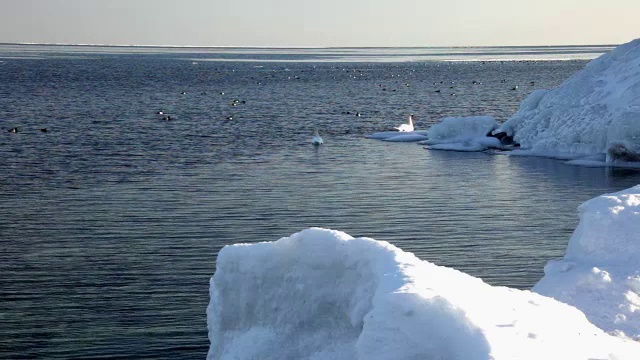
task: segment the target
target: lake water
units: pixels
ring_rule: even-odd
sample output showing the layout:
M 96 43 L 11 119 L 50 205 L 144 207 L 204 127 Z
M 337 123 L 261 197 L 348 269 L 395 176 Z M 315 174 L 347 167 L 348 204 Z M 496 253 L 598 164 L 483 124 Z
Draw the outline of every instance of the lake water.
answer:
M 364 135 L 396 126 L 410 113 L 417 114 L 416 127 L 423 130 L 443 116 L 492 115 L 503 121 L 515 112 L 521 99 L 534 89 L 555 87 L 608 47 L 424 49 L 183 49 L 0 45 L 0 321 L 0 358 L 205 358 L 208 347 L 205 310 L 217 252 L 224 245 L 240 242 L 271 241 L 315 225 L 391 242 L 425 260 L 463 270 L 492 284 L 528 289 L 540 278 L 545 262 L 561 256 L 578 219 L 576 206 L 595 196 L 640 184 L 639 171 L 576 167 L 547 159 L 429 151 L 416 144 L 388 143 L 365 139 Z M 326 143 L 318 149 L 309 144 L 313 127 L 318 127 Z M 501 61 L 533 58 L 565 61 Z M 174 120 L 163 120 L 158 111 L 170 114 Z

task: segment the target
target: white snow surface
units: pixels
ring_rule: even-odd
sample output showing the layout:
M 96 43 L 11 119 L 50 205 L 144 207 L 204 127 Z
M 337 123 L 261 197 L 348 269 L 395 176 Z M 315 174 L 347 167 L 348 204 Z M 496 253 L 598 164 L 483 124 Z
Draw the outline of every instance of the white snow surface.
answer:
M 534 291 L 574 306 L 582 310 L 591 322 L 607 332 L 621 336 L 626 336 L 640 341 L 640 185 L 629 189 L 595 198 L 586 202 L 579 207 L 581 221 L 570 240 L 564 258 L 560 260 L 550 261 L 545 268 L 545 276 L 533 287 Z M 636 358 L 640 359 L 640 351 Z
M 210 302 L 207 311 L 210 345 L 208 359 L 462 359 L 612 359 L 640 359 L 640 343 L 621 337 L 611 336 L 591 323 L 579 309 L 566 303 L 574 304 L 586 312 L 590 320 L 613 334 L 635 337 L 639 328 L 640 246 L 637 239 L 640 232 L 640 185 L 626 191 L 597 198 L 581 205 L 581 222 L 569 244 L 566 258 L 545 267 L 546 274 L 534 290 L 556 297 L 563 302 L 532 292 L 488 285 L 479 279 L 453 269 L 434 265 L 388 243 L 367 238 L 354 238 L 342 232 L 317 228 L 311 228 L 274 242 L 225 246 L 219 253 L 216 274 L 211 278 Z
M 640 154 L 640 38 L 620 46 L 592 61 L 582 70 L 572 76 L 556 89 L 534 91 L 522 102 L 518 112 L 494 132 L 504 132 L 514 136 L 514 140 L 522 146 L 521 155 L 525 150 L 531 155 L 571 159 L 597 154 L 605 154 L 617 144 L 621 144 L 634 153 Z M 615 163 L 617 159 L 607 156 L 607 163 Z

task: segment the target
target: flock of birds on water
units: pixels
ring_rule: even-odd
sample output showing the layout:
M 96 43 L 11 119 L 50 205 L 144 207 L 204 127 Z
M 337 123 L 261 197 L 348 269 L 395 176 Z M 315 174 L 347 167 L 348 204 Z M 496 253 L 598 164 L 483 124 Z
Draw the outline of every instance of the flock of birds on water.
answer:
M 399 132 L 412 132 L 415 130 L 414 125 L 414 115 L 410 114 L 408 117 L 408 122 L 393 128 Z M 324 145 L 324 141 L 320 135 L 317 128 L 315 128 L 311 142 L 314 146 Z M 518 85 L 516 85 L 510 89 L 513 90 L 518 90 Z M 354 116 L 360 117 L 362 115 L 357 111 Z M 472 83 L 475 84 L 483 84 L 474 80 Z M 535 81 L 531 81 L 530 84 L 531 86 L 535 85 Z M 438 89 L 434 91 L 440 94 L 441 90 Z M 501 80 L 501 83 L 505 83 L 507 80 Z M 347 111 L 342 114 L 352 114 Z M 455 96 L 455 92 L 450 95 Z M 387 91 L 384 88 L 383 91 Z M 441 84 L 444 82 L 440 82 Z M 433 84 L 436 85 L 436 83 Z
M 408 123 L 404 123 L 393 128 L 400 132 L 410 132 L 414 131 L 413 116 L 415 115 L 410 114 L 408 118 Z M 311 143 L 315 146 L 323 145 L 324 141 L 320 135 L 318 129 L 314 128 L 313 136 L 311 139 Z M 155 112 L 162 120 L 169 121 L 175 120 L 178 118 L 174 115 L 166 114 L 162 111 Z M 231 106 L 235 106 L 240 103 L 245 104 L 247 101 L 234 99 Z M 18 133 L 18 127 L 14 127 L 8 130 L 8 132 L 13 133 Z M 48 128 L 41 128 L 40 131 L 43 132 L 48 132 Z M 231 120 L 234 118 L 231 116 L 227 116 L 226 119 Z M 360 112 L 356 112 L 356 116 L 361 116 Z M 350 114 L 350 112 L 342 112 L 346 114 Z M 182 92 L 183 96 L 187 92 Z M 202 93 L 205 95 L 207 93 Z
M 415 130 L 414 125 L 414 115 L 410 114 L 408 117 L 408 122 L 399 125 L 393 128 L 399 132 L 412 132 Z M 311 139 L 311 144 L 315 146 L 319 146 L 324 144 L 324 140 L 319 134 L 318 128 L 314 128 L 313 135 Z M 167 121 L 177 120 L 176 115 L 167 114 L 162 111 L 155 112 L 160 119 Z M 231 106 L 236 106 L 240 104 L 246 104 L 245 100 L 234 99 L 231 104 Z M 8 130 L 9 133 L 18 133 L 19 131 L 18 127 L 13 127 Z M 39 130 L 44 133 L 48 132 L 48 128 L 40 128 Z M 224 119 L 229 120 L 233 120 L 233 116 L 229 115 Z M 513 90 L 518 90 L 518 85 L 516 85 L 510 89 Z M 361 113 L 355 111 L 355 116 L 360 117 Z M 482 84 L 482 83 L 474 80 L 472 84 Z M 342 114 L 352 114 L 348 111 L 343 111 Z M 182 90 L 181 94 L 185 95 L 188 93 Z M 442 91 L 438 89 L 433 92 L 439 93 Z M 531 81 L 530 85 L 535 85 L 535 81 Z M 207 92 L 202 92 L 201 95 L 207 95 Z M 507 80 L 501 80 L 501 83 L 505 83 Z M 449 95 L 456 96 L 455 92 Z M 224 92 L 220 92 L 221 96 L 225 94 Z M 433 85 L 438 85 L 434 81 Z M 386 91 L 386 87 L 381 90 Z M 404 85 L 409 86 L 409 83 Z M 444 83 L 442 80 L 440 84 Z

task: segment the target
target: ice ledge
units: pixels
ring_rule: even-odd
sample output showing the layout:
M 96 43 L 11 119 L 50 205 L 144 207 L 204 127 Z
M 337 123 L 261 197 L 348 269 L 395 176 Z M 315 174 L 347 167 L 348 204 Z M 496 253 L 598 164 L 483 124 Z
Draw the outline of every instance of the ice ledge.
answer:
M 491 286 L 467 274 L 420 260 L 388 243 L 366 238 L 354 238 L 342 232 L 316 228 L 311 228 L 275 242 L 227 246 L 219 254 L 216 272 L 211 281 L 211 301 L 207 311 L 210 342 L 209 359 L 434 359 L 638 359 L 640 343 L 611 336 L 588 321 L 584 314 L 575 307 L 533 292 Z M 640 252 L 640 185 L 619 193 L 606 195 L 587 202 L 580 207 L 581 221 L 569 244 L 566 257 L 545 267 L 546 275 L 534 289 L 579 307 L 594 322 L 610 333 L 635 338 L 640 328 L 639 305 L 640 282 L 638 256 Z
M 640 185 L 632 188 L 615 193 L 601 196 L 586 202 L 579 207 L 581 220 L 569 242 L 564 259 L 552 261 L 545 267 L 545 275 L 532 290 L 572 305 L 583 311 L 591 322 L 607 332 L 620 336 L 626 336 L 640 341 Z

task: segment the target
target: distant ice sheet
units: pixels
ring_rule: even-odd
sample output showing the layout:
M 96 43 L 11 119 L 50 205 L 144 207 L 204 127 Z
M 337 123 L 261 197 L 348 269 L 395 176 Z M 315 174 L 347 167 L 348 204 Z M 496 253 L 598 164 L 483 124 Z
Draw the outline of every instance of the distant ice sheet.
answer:
M 342 232 L 316 228 L 311 228 L 275 242 L 227 246 L 218 255 L 217 270 L 211 281 L 211 301 L 207 310 L 210 342 L 209 359 L 465 359 L 620 359 L 637 360 L 640 353 L 640 343 L 609 335 L 588 321 L 584 314 L 576 308 L 533 292 L 487 285 L 481 280 L 453 269 L 422 261 L 388 243 L 366 238 L 354 238 Z M 614 334 L 634 336 L 640 327 L 637 312 L 640 289 L 639 259 L 640 255 L 640 186 L 622 192 L 597 198 L 581 206 L 581 222 L 569 245 L 565 259 L 547 265 L 545 278 L 536 286 L 537 290 L 578 306 L 597 324 Z
M 87 54 L 184 54 L 183 61 L 250 62 L 330 62 L 334 63 L 379 62 L 453 61 L 495 61 L 540 60 L 563 60 L 592 59 L 611 49 L 612 45 L 570 46 L 469 47 L 363 47 L 358 48 L 334 47 L 306 47 L 284 46 L 275 47 L 257 46 L 183 46 L 161 45 L 71 44 L 0 44 L 0 58 L 22 54 L 17 56 L 33 54 L 48 58 L 64 53 L 68 55 Z

